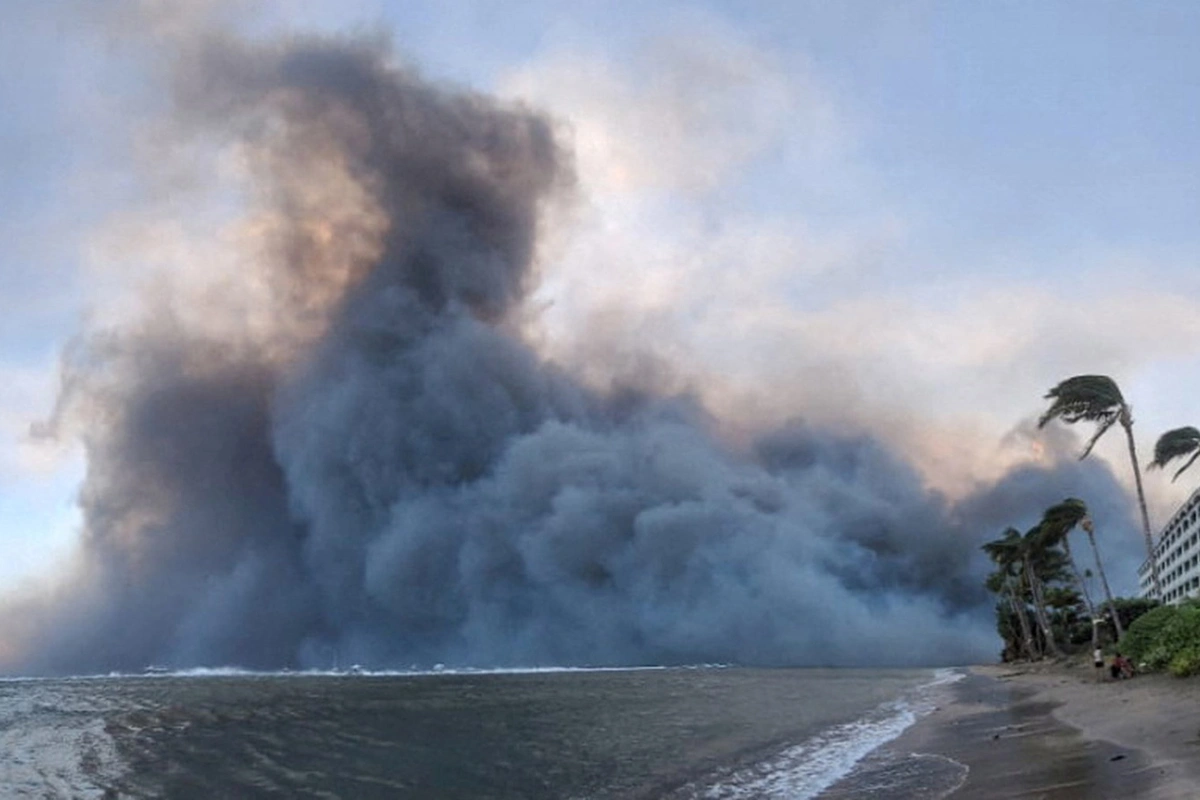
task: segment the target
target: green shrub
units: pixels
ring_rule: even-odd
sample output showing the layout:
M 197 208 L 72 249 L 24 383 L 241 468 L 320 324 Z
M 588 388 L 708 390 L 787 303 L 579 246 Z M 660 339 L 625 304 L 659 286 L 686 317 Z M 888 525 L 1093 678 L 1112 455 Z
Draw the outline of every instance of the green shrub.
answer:
M 1136 660 L 1131 659 L 1138 668 L 1153 671 L 1158 671 L 1164 669 L 1170 662 L 1172 655 L 1169 649 L 1164 645 L 1160 643 L 1156 643 L 1146 652 L 1144 656 Z
M 1180 608 L 1173 606 L 1161 606 L 1151 610 L 1140 616 L 1130 625 L 1120 644 L 1121 651 L 1135 664 L 1145 663 L 1153 669 L 1160 668 L 1165 664 L 1154 667 L 1151 652 L 1160 642 L 1160 636 L 1164 627 L 1180 613 Z
M 1121 644 L 1122 651 L 1136 664 L 1150 670 L 1167 670 L 1173 675 L 1180 677 L 1200 673 L 1200 604 L 1185 604 L 1180 606 L 1166 606 L 1155 609 L 1143 615 L 1131 625 Z
M 1200 643 L 1188 646 L 1174 655 L 1167 668 L 1174 677 L 1186 677 L 1200 673 Z
M 1159 601 L 1141 597 L 1127 598 L 1118 597 L 1114 599 L 1115 610 L 1123 625 L 1124 629 L 1128 630 L 1133 622 L 1149 611 L 1160 606 Z
M 1192 606 L 1181 606 L 1176 614 L 1168 620 L 1161 630 L 1159 640 L 1172 652 L 1172 657 L 1176 654 L 1193 645 L 1200 645 L 1200 607 Z

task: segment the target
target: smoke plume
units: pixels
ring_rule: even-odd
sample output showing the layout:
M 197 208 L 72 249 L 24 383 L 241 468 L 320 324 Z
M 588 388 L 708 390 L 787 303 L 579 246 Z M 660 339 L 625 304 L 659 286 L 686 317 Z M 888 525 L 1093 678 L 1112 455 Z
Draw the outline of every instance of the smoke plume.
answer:
M 572 189 L 572 167 L 551 120 L 531 109 L 427 82 L 376 43 L 316 38 L 259 44 L 214 35 L 180 52 L 174 77 L 174 130 L 232 156 L 245 182 L 242 260 L 234 268 L 213 264 L 205 289 L 151 285 L 134 316 L 84 331 L 64 356 L 63 390 L 53 427 L 83 437 L 87 461 L 80 554 L 69 578 L 54 590 L 8 604 L 6 669 L 50 673 L 138 669 L 147 664 L 323 667 L 337 660 L 375 666 L 686 663 L 835 664 L 961 662 L 986 657 L 996 648 L 978 545 L 1014 520 L 1091 485 L 1113 505 L 1094 509 L 1097 519 L 1126 520 L 1128 509 L 1103 465 L 1027 467 L 957 503 L 929 491 L 905 460 L 869 436 L 839 434 L 797 422 L 732 445 L 696 399 L 656 391 L 653 381 L 599 392 L 543 358 L 521 336 L 518 316 L 533 285 L 543 211 Z

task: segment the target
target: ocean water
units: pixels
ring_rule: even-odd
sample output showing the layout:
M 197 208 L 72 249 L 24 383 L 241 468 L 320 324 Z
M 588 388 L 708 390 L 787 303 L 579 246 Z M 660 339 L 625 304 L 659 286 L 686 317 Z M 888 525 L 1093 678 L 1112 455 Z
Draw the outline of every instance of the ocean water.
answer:
M 815 798 L 832 786 L 862 786 L 876 796 L 929 797 L 930 787 L 961 779 L 948 764 L 908 754 L 889 756 L 886 744 L 939 702 L 939 694 L 961 675 L 950 670 L 762 669 L 706 667 L 614 670 L 542 670 L 499 672 L 251 674 L 230 669 L 159 675 L 0 680 L 0 796 L 7 798 L 663 798 Z

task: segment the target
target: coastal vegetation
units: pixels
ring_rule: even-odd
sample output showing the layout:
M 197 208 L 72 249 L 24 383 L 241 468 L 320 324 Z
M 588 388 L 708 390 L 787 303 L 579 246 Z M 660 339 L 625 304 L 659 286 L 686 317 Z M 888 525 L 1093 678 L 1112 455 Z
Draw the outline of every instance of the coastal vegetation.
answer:
M 1098 440 L 1115 424 L 1119 423 L 1124 431 L 1132 469 L 1155 596 L 1162 597 L 1159 572 L 1156 558 L 1134 438 L 1132 412 L 1115 381 L 1105 375 L 1079 375 L 1064 380 L 1051 389 L 1044 398 L 1052 401 L 1050 406 L 1039 419 L 1039 428 L 1057 418 L 1069 424 L 1085 421 L 1097 423 L 1097 427 L 1080 456 L 1081 460 L 1089 455 Z
M 1115 381 L 1105 375 L 1078 375 L 1059 382 L 1044 397 L 1052 402 L 1039 419 L 1039 428 L 1058 418 L 1067 423 L 1092 422 L 1097 425 L 1079 457 L 1085 459 L 1102 436 L 1116 424 L 1124 430 L 1136 490 L 1151 577 L 1152 595 L 1146 598 L 1117 598 L 1112 595 L 1095 536 L 1095 525 L 1083 500 L 1070 497 L 1046 509 L 1039 523 L 1024 533 L 1010 527 L 982 548 L 996 568 L 986 579 L 987 588 L 997 595 L 997 629 L 1004 643 L 1003 660 L 1033 660 L 1116 644 L 1140 669 L 1169 672 L 1179 677 L 1200 674 L 1200 597 L 1174 605 L 1160 605 L 1162 589 L 1133 434 L 1132 412 Z M 1158 438 L 1148 469 L 1163 469 L 1173 461 L 1184 460 L 1171 479 L 1175 481 L 1200 458 L 1200 428 L 1186 426 L 1167 431 Z M 1078 561 L 1070 539 L 1080 530 L 1086 535 L 1095 571 Z M 1104 597 L 1102 605 L 1093 599 L 1087 579 L 1097 577 Z
M 1125 641 L 1128 625 L 1159 605 L 1156 600 L 1144 598 L 1119 598 L 1112 595 L 1095 538 L 1095 527 L 1083 500 L 1068 498 L 1046 509 L 1040 522 L 1023 534 L 1011 527 L 981 547 L 995 566 L 985 582 L 989 590 L 997 595 L 996 615 L 997 629 L 1004 643 L 1002 657 L 1004 661 L 1027 660 L 1061 656 Z M 1075 561 L 1069 540 L 1080 531 L 1086 534 L 1096 571 Z M 1086 579 L 1098 577 L 1105 597 L 1102 607 L 1092 601 Z
M 1092 575 L 1089 569 L 1079 567 L 1070 548 L 1070 534 L 1086 526 L 1094 531 L 1084 502 L 1076 498 L 1069 498 L 1045 510 L 1041 521 L 1023 534 L 1010 526 L 998 538 L 984 544 L 983 549 L 996 568 L 987 578 L 987 587 L 1000 597 L 996 607 L 998 632 L 1004 640 L 1004 660 L 1035 659 L 1045 656 L 1056 657 L 1085 645 L 1096 646 L 1104 638 L 1115 640 L 1123 633 L 1124 623 L 1104 579 L 1105 613 L 1099 614 L 1090 597 L 1085 579 Z M 1103 566 L 1093 536 L 1088 532 L 1099 575 L 1103 575 Z M 1111 625 L 1111 633 L 1105 634 L 1100 627 Z
M 1097 619 L 1096 609 L 1091 600 L 1084 577 L 1075 560 L 1070 545 L 1070 534 L 1073 530 L 1080 529 L 1085 531 L 1093 553 L 1096 567 L 1105 597 L 1105 604 L 1115 629 L 1118 641 L 1124 634 L 1123 624 L 1115 609 L 1113 598 L 1094 537 L 1094 526 L 1083 501 L 1076 498 L 1069 498 L 1045 511 L 1041 525 L 1041 534 L 1048 546 L 1060 544 L 1072 571 L 1076 586 L 1084 601 L 1089 619 Z M 1098 633 L 1094 625 L 1094 643 Z
M 1177 677 L 1185 677 L 1200 673 L 1200 601 L 1190 600 L 1178 605 L 1167 605 L 1158 607 L 1139 617 L 1130 627 L 1128 635 L 1122 643 L 1123 652 L 1141 669 L 1152 671 L 1165 670 Z
M 1165 432 L 1156 442 L 1153 459 L 1147 467 L 1151 469 L 1162 468 L 1173 459 L 1191 456 L 1175 473 L 1172 478 L 1172 483 L 1200 457 L 1200 431 L 1190 425 Z

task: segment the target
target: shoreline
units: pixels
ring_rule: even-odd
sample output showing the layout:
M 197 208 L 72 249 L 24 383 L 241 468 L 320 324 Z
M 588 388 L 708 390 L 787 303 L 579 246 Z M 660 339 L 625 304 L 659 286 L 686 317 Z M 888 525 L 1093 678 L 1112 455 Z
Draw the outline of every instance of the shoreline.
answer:
M 860 796 L 871 785 L 892 787 L 888 798 L 983 800 L 994 798 L 1065 800 L 1069 798 L 1146 798 L 1150 800 L 1194 800 L 1200 793 L 1200 682 L 1157 675 L 1142 676 L 1126 681 L 1097 681 L 1091 666 L 1033 664 L 969 666 L 963 679 L 948 687 L 931 712 L 859 763 L 855 771 L 817 796 L 822 800 L 841 800 Z
M 1055 719 L 1077 731 L 1083 739 L 1110 743 L 1118 747 L 1140 751 L 1148 758 L 1156 784 L 1154 797 L 1196 797 L 1200 779 L 1200 680 L 1174 678 L 1164 674 L 1146 674 L 1127 680 L 1097 679 L 1091 665 L 975 665 L 969 668 L 972 673 L 1034 693 L 1033 698 L 1054 704 L 1051 714 Z

